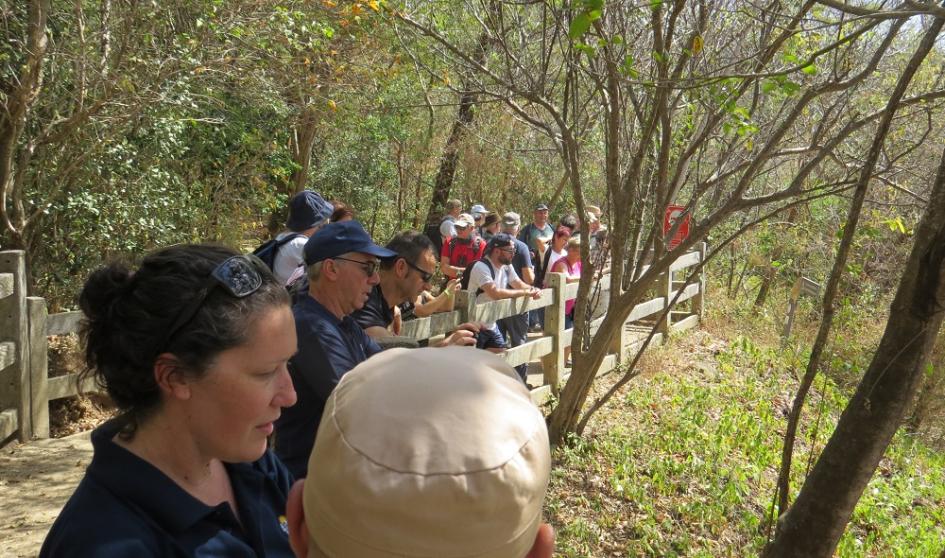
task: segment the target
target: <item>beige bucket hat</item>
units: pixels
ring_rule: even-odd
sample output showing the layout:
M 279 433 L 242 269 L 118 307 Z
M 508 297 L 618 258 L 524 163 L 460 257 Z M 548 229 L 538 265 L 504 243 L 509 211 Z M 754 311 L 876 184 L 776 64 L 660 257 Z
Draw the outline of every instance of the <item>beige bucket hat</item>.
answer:
M 336 558 L 426 557 L 431 558 L 522 558 L 534 544 L 550 472 L 550 454 L 546 422 L 512 367 L 490 352 L 464 347 L 387 350 L 365 361 L 344 376 L 328 400 L 310 460 L 304 490 L 305 517 L 314 548 L 310 556 Z

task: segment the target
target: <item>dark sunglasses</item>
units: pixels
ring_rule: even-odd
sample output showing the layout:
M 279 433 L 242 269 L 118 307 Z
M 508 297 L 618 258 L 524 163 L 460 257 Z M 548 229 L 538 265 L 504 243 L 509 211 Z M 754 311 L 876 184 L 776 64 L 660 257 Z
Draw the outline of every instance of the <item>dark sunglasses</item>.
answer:
M 367 262 L 341 257 L 335 257 L 334 260 L 341 260 L 357 264 L 359 264 L 368 277 L 373 276 L 378 270 L 380 265 L 378 261 L 374 260 Z
M 416 265 L 405 258 L 403 258 L 407 265 L 418 273 L 424 283 L 429 283 L 433 277 L 434 274 L 426 271 Z
M 182 308 L 179 314 L 168 331 L 161 345 L 162 351 L 166 351 L 168 345 L 175 335 L 194 318 L 214 288 L 221 287 L 234 298 L 244 298 L 254 293 L 262 286 L 263 278 L 259 271 L 260 267 L 266 265 L 254 255 L 236 255 L 225 260 L 213 269 L 205 285 L 191 304 Z

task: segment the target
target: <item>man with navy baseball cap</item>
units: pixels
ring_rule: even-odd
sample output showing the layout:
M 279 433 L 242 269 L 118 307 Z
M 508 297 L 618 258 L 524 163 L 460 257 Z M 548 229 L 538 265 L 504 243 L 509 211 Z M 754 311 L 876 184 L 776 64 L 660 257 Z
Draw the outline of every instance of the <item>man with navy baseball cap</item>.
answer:
M 334 207 L 317 193 L 309 190 L 304 190 L 291 198 L 289 205 L 289 216 L 286 223 L 287 230 L 277 235 L 276 240 L 275 255 L 273 259 L 273 272 L 279 281 L 284 284 L 296 269 L 303 264 L 303 251 L 307 241 L 319 228 L 327 224 Z
M 298 397 L 296 405 L 285 409 L 276 423 L 275 451 L 297 479 L 303 476 L 327 398 L 343 375 L 381 349 L 349 315 L 363 306 L 380 280 L 378 275 L 379 259 L 397 256 L 395 252 L 377 245 L 358 221 L 351 220 L 328 224 L 316 232 L 305 245 L 304 257 L 307 267 L 308 291 L 296 299 L 293 309 L 296 326 L 298 353 L 289 361 L 289 369 Z

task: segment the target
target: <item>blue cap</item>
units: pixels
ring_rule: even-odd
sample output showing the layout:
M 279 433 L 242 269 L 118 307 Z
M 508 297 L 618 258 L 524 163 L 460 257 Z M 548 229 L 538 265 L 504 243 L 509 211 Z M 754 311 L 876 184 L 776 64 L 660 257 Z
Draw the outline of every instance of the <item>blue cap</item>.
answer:
M 322 223 L 330 217 L 335 208 L 317 193 L 309 190 L 304 190 L 293 196 L 289 203 L 289 216 L 285 226 L 292 231 L 304 231 Z
M 354 220 L 331 223 L 323 227 L 310 237 L 304 247 L 304 258 L 307 265 L 328 259 L 334 258 L 350 252 L 357 252 L 369 254 L 381 258 L 395 257 L 397 253 L 375 244 L 370 236 L 359 222 Z

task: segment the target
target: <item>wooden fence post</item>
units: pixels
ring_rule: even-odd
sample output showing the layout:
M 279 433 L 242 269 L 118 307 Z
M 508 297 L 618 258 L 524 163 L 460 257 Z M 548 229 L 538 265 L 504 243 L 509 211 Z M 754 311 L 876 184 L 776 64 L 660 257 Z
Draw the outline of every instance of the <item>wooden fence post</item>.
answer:
M 627 326 L 627 322 L 625 322 L 620 326 L 619 330 L 613 339 L 610 350 L 615 356 L 617 364 L 628 361 L 628 352 L 629 336 L 626 328 Z
M 699 323 L 702 324 L 704 320 L 704 309 L 706 281 L 705 268 L 704 266 L 700 269 L 699 288 L 699 293 L 692 298 L 692 311 L 699 316 Z M 700 243 L 698 248 L 699 254 L 699 263 L 701 264 L 705 261 L 706 253 L 706 242 Z
M 12 287 L 5 297 L 0 298 L 0 360 L 0 411 L 10 417 L 10 412 L 15 408 L 16 426 L 21 441 L 27 441 L 33 436 L 30 409 L 30 401 L 28 349 L 28 318 L 26 304 L 25 252 L 20 250 L 0 251 L 0 275 L 11 275 L 5 282 Z M 0 426 L 9 430 L 11 421 L 3 421 Z M 4 431 L 2 438 L 9 436 L 13 432 Z
M 27 297 L 27 304 L 29 319 L 29 339 L 30 397 L 31 402 L 30 411 L 34 438 L 49 438 L 48 364 L 48 338 L 46 332 L 46 325 L 48 312 L 45 300 L 40 297 Z
M 545 307 L 544 324 L 544 336 L 550 336 L 552 340 L 552 351 L 547 355 L 542 356 L 543 378 L 545 385 L 550 385 L 553 393 L 557 394 L 560 388 L 561 372 L 564 368 L 564 355 L 561 337 L 565 323 L 565 296 L 564 289 L 566 285 L 563 274 L 555 273 L 548 273 L 545 278 L 546 287 L 553 289 L 553 305 Z
M 668 311 L 666 311 L 664 316 L 657 325 L 657 331 L 662 333 L 662 342 L 665 344 L 669 339 L 669 335 L 671 331 L 671 313 L 668 309 L 670 303 L 673 297 L 673 273 L 671 265 L 663 274 L 657 283 L 658 295 L 664 299 L 663 309 Z
M 476 297 L 469 291 L 460 290 L 455 293 L 456 301 L 453 309 L 461 313 L 460 323 L 469 322 L 473 320 L 475 311 Z

